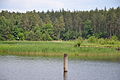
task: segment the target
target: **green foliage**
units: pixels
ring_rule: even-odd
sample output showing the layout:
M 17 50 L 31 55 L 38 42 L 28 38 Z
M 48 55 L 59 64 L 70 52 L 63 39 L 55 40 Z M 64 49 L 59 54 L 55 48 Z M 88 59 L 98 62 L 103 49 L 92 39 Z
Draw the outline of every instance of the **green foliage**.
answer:
M 32 41 L 32 40 L 36 41 L 43 40 L 74 40 L 81 36 L 86 39 L 87 39 L 92 36 L 94 36 L 98 38 L 112 38 L 110 39 L 114 41 L 108 41 L 107 39 L 107 43 L 104 44 L 117 44 L 113 42 L 119 40 L 120 40 L 120 17 L 120 7 L 116 8 L 110 8 L 109 10 L 103 9 L 105 10 L 97 10 L 99 9 L 88 11 L 76 11 L 72 12 L 68 10 L 69 11 L 66 11 L 63 9 L 59 11 L 36 12 L 35 10 L 33 11 L 28 11 L 25 13 L 2 11 L 0 13 L 0 40 L 28 40 Z
M 97 43 L 98 39 L 94 36 L 92 36 L 88 38 L 88 42 L 93 43 Z
M 25 38 L 23 33 L 20 33 L 18 34 L 19 40 L 24 40 Z
M 9 37 L 11 36 L 11 32 L 10 34 L 11 31 L 10 29 L 11 27 L 10 20 L 6 19 L 4 16 L 0 16 L 0 34 L 1 40 L 11 40 L 9 39 L 13 37 Z
M 48 33 L 43 33 L 42 36 L 42 40 L 45 41 L 51 41 L 52 39 Z
M 27 56 L 62 56 L 62 58 L 64 53 L 68 53 L 69 55 L 69 57 L 76 57 L 74 58 L 78 57 L 80 59 L 87 59 L 91 60 L 89 59 L 102 60 L 116 60 L 120 59 L 120 52 L 119 52 L 114 48 L 102 48 L 98 47 L 100 48 L 92 47 L 74 47 L 74 42 L 72 41 L 64 41 L 60 42 L 46 41 L 1 41 L 0 44 L 0 55 L 10 55 Z
M 95 33 L 95 36 L 98 38 L 105 38 L 103 39 L 108 38 L 108 33 L 106 32 L 98 32 L 100 33 Z
M 102 45 L 105 45 L 106 43 L 105 39 L 101 38 L 99 40 L 98 38 L 98 43 Z
M 34 39 L 35 35 L 36 34 L 32 31 L 28 32 L 25 32 L 26 36 L 26 40 L 33 40 L 34 42 L 35 37 Z
M 23 29 L 18 27 L 14 26 L 12 32 L 13 37 L 14 35 L 15 40 L 24 40 L 25 39 L 24 36 L 25 38 L 23 31 Z
M 14 36 L 11 34 L 6 35 L 8 36 L 8 40 L 14 40 Z
M 112 36 L 112 38 L 111 39 L 115 41 L 119 40 L 118 39 L 118 37 L 116 36 Z
M 65 23 L 64 22 L 64 18 L 65 17 L 61 16 L 57 19 L 58 18 L 55 18 L 54 25 L 54 34 L 59 41 L 61 33 L 64 29 Z
M 77 38 L 78 38 L 78 37 L 80 34 L 72 30 L 71 31 L 69 30 L 62 33 L 64 34 L 62 36 L 64 37 L 61 39 L 66 40 L 73 40 Z
M 79 38 L 77 40 L 81 41 L 85 40 L 81 37 L 77 37 Z
M 117 41 L 110 39 L 106 39 L 100 38 L 98 41 L 99 44 L 106 45 L 108 44 L 111 45 L 117 44 L 119 41 Z
M 53 32 L 54 29 L 52 24 L 47 24 L 43 25 L 43 26 L 41 30 L 43 30 L 43 33 L 47 33 L 52 36 Z
M 80 47 L 83 41 L 83 39 L 84 38 L 80 37 L 75 41 L 75 43 L 74 47 Z
M 106 44 L 108 44 L 112 45 L 116 44 L 116 41 L 108 39 L 106 39 Z
M 45 24 L 41 29 L 40 33 L 41 32 L 42 33 L 41 36 L 41 40 L 46 40 L 44 41 L 49 40 L 54 40 L 52 39 L 53 37 L 53 31 L 54 29 L 52 24 Z
M 113 45 L 118 43 L 119 42 L 117 37 L 116 36 L 112 36 L 112 38 L 110 39 L 99 38 L 99 39 L 94 36 L 92 36 L 88 38 L 88 42 L 93 43 L 97 43 L 103 45 L 108 45 L 106 44 L 111 45 Z
M 84 23 L 84 31 L 82 36 L 86 38 L 91 37 L 89 36 L 93 36 L 93 28 L 91 20 L 86 20 Z
M 0 35 L 0 41 L 5 41 L 5 38 Z

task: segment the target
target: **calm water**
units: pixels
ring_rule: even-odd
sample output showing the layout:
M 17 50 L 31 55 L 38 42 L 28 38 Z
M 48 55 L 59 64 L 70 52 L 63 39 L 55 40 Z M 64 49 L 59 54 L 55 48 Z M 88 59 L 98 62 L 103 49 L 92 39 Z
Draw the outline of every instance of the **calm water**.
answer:
M 63 70 L 63 60 L 59 58 L 54 58 L 56 59 L 44 57 L 39 58 L 25 57 L 7 56 L 0 56 L 0 80 L 120 80 L 120 63 L 114 62 L 104 62 L 92 61 L 74 60 L 69 60 L 69 72 L 65 75 L 68 77 L 64 77 Z

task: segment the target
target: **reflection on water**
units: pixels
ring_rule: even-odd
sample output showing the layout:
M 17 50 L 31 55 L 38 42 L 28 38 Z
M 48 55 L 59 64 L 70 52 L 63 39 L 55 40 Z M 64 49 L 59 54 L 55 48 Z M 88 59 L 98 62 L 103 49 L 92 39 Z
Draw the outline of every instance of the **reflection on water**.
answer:
M 120 71 L 120 63 L 118 62 L 104 62 L 92 61 L 74 60 L 69 60 L 69 71 L 65 73 L 63 73 L 63 59 L 61 58 L 54 58 L 40 57 L 42 58 L 36 57 L 25 57 L 7 56 L 0 56 L 0 80 L 120 80 L 120 75 L 119 77 Z
M 67 79 L 68 75 L 68 72 L 64 72 L 64 77 L 63 75 L 64 80 L 69 80 Z

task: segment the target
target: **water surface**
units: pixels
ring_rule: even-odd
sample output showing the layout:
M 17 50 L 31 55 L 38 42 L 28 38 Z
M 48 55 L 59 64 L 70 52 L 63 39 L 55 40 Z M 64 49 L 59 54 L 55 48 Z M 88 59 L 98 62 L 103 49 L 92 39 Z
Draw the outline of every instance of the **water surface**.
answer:
M 75 59 L 69 60 L 69 72 L 65 75 L 66 77 L 62 76 L 64 75 L 63 70 L 63 59 L 61 58 L 57 58 L 39 57 L 27 57 L 9 56 L 0 56 L 0 80 L 120 80 L 120 63 L 118 62 L 111 62 L 89 61 L 79 60 Z

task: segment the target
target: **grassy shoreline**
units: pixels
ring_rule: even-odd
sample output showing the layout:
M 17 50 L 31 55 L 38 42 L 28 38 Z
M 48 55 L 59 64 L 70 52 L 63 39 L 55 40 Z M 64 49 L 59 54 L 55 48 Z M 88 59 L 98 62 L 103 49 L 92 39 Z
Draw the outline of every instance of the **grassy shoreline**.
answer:
M 70 56 L 68 57 L 75 58 L 91 60 L 105 60 L 120 61 L 120 51 L 117 51 L 114 46 L 115 46 L 114 44 L 113 47 L 109 48 L 107 47 L 103 47 L 106 45 L 102 46 L 104 45 L 97 45 L 97 47 L 95 46 L 96 44 L 85 43 L 82 44 L 81 47 L 74 47 L 75 43 L 74 41 L 0 41 L 0 55 L 9 55 L 26 56 L 54 56 L 52 57 L 56 56 L 60 56 L 59 57 L 63 56 L 64 53 L 66 53 Z

